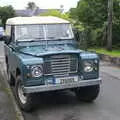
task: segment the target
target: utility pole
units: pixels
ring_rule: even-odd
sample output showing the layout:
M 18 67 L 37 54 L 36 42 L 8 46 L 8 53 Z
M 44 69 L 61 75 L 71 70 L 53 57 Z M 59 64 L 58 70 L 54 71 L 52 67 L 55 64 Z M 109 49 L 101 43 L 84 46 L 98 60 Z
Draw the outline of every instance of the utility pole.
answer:
M 108 0 L 108 23 L 107 36 L 107 48 L 110 52 L 112 49 L 112 25 L 113 11 L 113 0 Z

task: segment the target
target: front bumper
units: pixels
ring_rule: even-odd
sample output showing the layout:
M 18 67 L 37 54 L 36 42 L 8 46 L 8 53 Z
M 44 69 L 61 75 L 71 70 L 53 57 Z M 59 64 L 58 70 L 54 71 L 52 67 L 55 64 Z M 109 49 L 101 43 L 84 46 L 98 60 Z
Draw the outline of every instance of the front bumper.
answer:
M 33 86 L 29 87 L 23 87 L 24 94 L 25 93 L 35 93 L 49 91 L 60 90 L 74 88 L 88 86 L 97 85 L 102 83 L 102 82 L 101 78 L 97 78 L 99 79 L 86 80 L 82 80 L 78 82 L 65 84 L 61 84 L 49 85 Z

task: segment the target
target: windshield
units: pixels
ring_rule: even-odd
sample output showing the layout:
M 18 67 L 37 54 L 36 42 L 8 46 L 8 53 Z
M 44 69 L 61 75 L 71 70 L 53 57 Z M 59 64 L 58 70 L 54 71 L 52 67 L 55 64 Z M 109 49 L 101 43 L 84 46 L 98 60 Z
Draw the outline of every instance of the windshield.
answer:
M 39 40 L 49 40 L 53 39 L 51 40 L 58 39 L 72 39 L 73 37 L 72 29 L 70 24 L 49 24 L 47 25 L 19 25 L 15 27 L 15 39 L 18 41 L 24 41 Z

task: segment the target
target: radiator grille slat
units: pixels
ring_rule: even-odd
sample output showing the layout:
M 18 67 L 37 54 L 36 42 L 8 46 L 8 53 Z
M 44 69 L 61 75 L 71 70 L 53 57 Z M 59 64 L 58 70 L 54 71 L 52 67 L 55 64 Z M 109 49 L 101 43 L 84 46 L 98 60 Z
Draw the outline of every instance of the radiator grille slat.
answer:
M 76 73 L 78 69 L 78 59 L 77 55 L 52 55 L 54 56 L 50 56 L 45 59 L 47 59 L 45 63 L 44 68 L 45 69 L 44 72 L 45 75 L 52 75 L 56 77 L 65 76 L 67 76 L 71 73 Z

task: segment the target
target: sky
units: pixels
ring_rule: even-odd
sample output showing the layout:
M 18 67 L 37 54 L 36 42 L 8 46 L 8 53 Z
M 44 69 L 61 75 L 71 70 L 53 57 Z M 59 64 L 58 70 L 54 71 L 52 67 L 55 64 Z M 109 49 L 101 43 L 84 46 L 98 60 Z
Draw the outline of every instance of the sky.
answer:
M 36 3 L 36 5 L 40 7 L 41 8 L 60 8 L 60 5 L 64 5 L 64 8 L 66 11 L 70 9 L 68 8 L 75 7 L 76 7 L 78 0 L 0 0 L 0 6 L 11 5 L 16 9 L 24 9 L 27 5 L 28 2 L 32 1 Z

